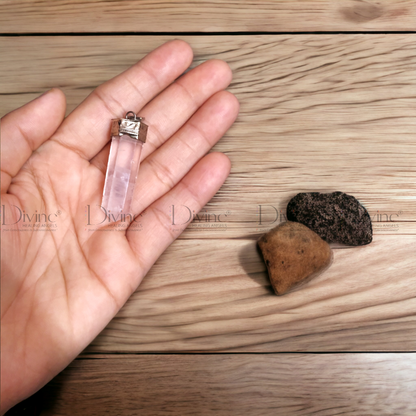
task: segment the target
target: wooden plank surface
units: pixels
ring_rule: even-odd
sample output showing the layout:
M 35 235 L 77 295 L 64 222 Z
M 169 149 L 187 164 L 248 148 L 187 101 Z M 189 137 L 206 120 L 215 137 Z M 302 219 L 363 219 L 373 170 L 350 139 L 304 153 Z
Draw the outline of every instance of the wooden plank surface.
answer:
M 188 351 L 300 351 L 413 350 L 416 342 L 416 197 L 415 88 L 416 72 L 415 35 L 390 35 L 208 36 L 184 36 L 196 51 L 193 67 L 209 58 L 225 59 L 233 69 L 234 79 L 230 89 L 241 101 L 240 117 L 215 149 L 225 152 L 232 160 L 232 172 L 225 184 L 190 227 L 159 261 L 124 308 L 89 348 L 89 352 Z M 256 251 L 255 239 L 283 219 L 288 200 L 298 192 L 341 190 L 355 195 L 368 208 L 373 219 L 375 239 L 371 246 L 336 251 L 334 264 L 329 271 L 302 290 L 281 298 L 272 295 L 264 267 Z M 1 39 L 0 87 L 2 111 L 7 111 L 48 87 L 59 86 L 68 94 L 69 111 L 97 85 L 128 67 L 150 50 L 167 40 L 169 36 L 125 37 L 121 43 L 119 37 L 37 37 Z
M 45 0 L 40 2 L 32 0 L 1 0 L 0 5 L 0 33 L 21 33 L 128 32 L 239 32 L 243 31 L 256 32 L 355 31 L 397 31 L 416 30 L 416 3 L 410 0 L 261 0 L 253 2 L 227 1 L 226 5 L 220 1 L 177 0 L 168 2 L 159 0 L 151 1 L 131 0 L 117 1 L 81 0 L 69 2 L 65 0 Z
M 237 121 L 215 148 L 226 153 L 232 161 L 232 173 L 218 193 L 181 238 L 256 238 L 284 218 L 287 201 L 299 192 L 316 191 L 327 192 L 339 190 L 355 195 L 368 209 L 373 220 L 375 235 L 416 235 L 416 143 L 414 139 L 416 128 L 416 72 L 415 35 L 365 35 L 231 36 L 182 36 L 195 50 L 193 67 L 210 58 L 226 59 L 233 71 L 234 79 L 229 89 L 240 100 L 241 110 Z M 59 85 L 67 95 L 69 112 L 97 85 L 127 68 L 148 52 L 171 37 L 167 36 L 113 37 L 42 37 L 4 38 L 0 40 L 0 74 L 1 114 L 19 106 L 48 88 Z
M 336 354 L 314 355 L 295 354 L 273 355 L 165 355 L 107 356 L 78 360 L 73 363 L 47 386 L 44 393 L 51 398 L 45 405 L 42 416 L 89 415 L 147 415 L 255 415 L 303 415 L 326 416 L 341 415 L 416 415 L 416 354 Z
M 184 240 L 175 242 L 158 261 L 137 290 L 117 315 L 87 349 L 88 352 L 112 352 L 235 351 L 267 352 L 284 351 L 369 351 L 384 350 L 409 351 L 416 350 L 416 236 L 378 236 L 372 244 L 364 247 L 334 250 L 334 261 L 330 269 L 295 292 L 279 297 L 273 294 L 264 264 L 253 240 Z

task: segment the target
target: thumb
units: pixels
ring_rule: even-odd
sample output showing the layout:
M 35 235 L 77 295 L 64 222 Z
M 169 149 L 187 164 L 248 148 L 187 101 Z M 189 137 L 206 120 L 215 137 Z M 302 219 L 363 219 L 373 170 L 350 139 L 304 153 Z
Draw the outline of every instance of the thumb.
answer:
M 50 90 L 34 100 L 4 116 L 1 120 L 0 128 L 1 150 L 1 193 L 7 192 L 11 181 L 31 155 L 40 145 L 50 138 L 60 125 L 64 119 L 66 107 L 66 101 L 65 96 L 61 90 L 55 88 Z

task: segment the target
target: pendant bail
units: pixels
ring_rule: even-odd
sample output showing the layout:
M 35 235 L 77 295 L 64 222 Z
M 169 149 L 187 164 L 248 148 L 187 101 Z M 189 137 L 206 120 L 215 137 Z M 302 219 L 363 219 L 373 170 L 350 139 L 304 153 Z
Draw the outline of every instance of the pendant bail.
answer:
M 146 142 L 148 126 L 143 121 L 143 117 L 137 117 L 133 111 L 128 111 L 125 116 L 125 118 L 117 119 L 112 119 L 111 130 L 111 136 L 121 136 L 125 134 L 129 135 L 131 138 L 139 140 L 144 143 Z

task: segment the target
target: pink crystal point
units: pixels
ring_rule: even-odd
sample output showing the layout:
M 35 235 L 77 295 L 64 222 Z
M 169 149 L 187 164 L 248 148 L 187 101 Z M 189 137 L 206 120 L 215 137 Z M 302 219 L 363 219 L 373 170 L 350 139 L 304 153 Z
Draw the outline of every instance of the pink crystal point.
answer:
M 131 214 L 131 203 L 138 172 L 141 152 L 143 143 L 126 135 L 122 136 L 113 136 L 111 146 L 103 195 L 102 206 L 106 209 L 107 213 L 117 214 L 121 213 L 126 214 Z
M 135 185 L 139 169 L 140 159 L 143 143 L 146 139 L 147 127 L 139 118 L 138 120 L 133 112 L 134 118 L 127 118 L 128 112 L 125 119 L 113 120 L 112 131 L 112 139 L 102 201 L 102 206 L 105 210 L 108 217 L 111 213 L 111 218 L 115 220 L 120 219 L 120 214 L 129 214 L 134 215 L 131 211 L 131 204 Z

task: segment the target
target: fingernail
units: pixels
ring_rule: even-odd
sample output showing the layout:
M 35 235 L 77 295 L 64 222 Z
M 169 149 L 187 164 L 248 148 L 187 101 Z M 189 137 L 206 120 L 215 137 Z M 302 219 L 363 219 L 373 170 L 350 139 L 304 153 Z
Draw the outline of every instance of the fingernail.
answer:
M 46 95 L 52 91 L 53 89 L 54 88 L 50 89 L 41 94 L 38 98 L 40 98 Z

